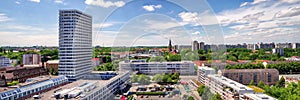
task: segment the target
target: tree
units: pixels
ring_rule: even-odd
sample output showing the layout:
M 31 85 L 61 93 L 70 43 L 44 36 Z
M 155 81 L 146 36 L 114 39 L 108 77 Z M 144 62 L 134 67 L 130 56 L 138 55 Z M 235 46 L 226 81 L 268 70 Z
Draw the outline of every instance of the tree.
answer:
M 174 54 L 169 54 L 168 56 L 168 60 L 171 61 L 181 61 L 181 56 L 179 54 L 175 54 L 173 55 Z
M 282 76 L 279 81 L 276 81 L 278 82 L 274 85 L 277 87 L 285 87 L 285 80 L 283 76 Z
M 162 62 L 166 61 L 164 57 L 162 56 L 158 56 L 154 57 L 151 57 L 149 60 L 149 62 Z
M 264 88 L 265 84 L 261 81 L 260 81 L 257 86 L 260 88 Z
M 169 77 L 167 80 L 167 82 L 172 82 L 172 78 Z
M 186 99 L 189 100 L 194 100 L 194 97 L 190 96 Z
M 162 80 L 163 76 L 160 74 L 155 74 L 157 75 L 153 76 L 152 80 L 156 82 L 162 82 Z
M 204 92 L 205 87 L 206 86 L 202 85 L 197 88 L 197 93 L 198 91 L 199 96 L 202 96 Z
M 168 75 L 163 74 L 162 77 L 163 75 L 162 80 L 163 82 L 167 82 L 167 81 L 169 77 Z
M 138 81 L 138 75 L 133 75 L 131 79 L 131 82 L 134 83 Z
M 217 93 L 218 94 L 215 94 L 213 95 L 212 100 L 222 100 L 221 95 Z
M 249 84 L 250 85 L 255 85 L 254 81 L 252 79 Z

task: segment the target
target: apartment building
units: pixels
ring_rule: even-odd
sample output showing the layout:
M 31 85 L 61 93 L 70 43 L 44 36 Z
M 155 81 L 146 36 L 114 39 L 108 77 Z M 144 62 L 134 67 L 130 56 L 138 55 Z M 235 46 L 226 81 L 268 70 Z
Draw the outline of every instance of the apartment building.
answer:
M 276 83 L 279 79 L 279 73 L 277 69 L 231 69 L 227 70 L 219 70 L 218 74 L 233 80 L 243 84 L 250 84 L 251 80 L 253 80 L 254 84 L 258 84 L 261 80 L 264 84 L 272 85 L 276 84 Z
M 41 55 L 37 54 L 23 54 L 22 59 L 22 64 L 25 65 L 36 65 L 40 64 L 41 60 Z
M 216 74 L 215 69 L 205 66 L 198 66 L 197 75 L 198 81 L 201 82 L 201 83 L 207 85 L 205 86 L 209 85 L 207 80 L 207 76 L 210 75 Z
M 10 60 L 11 59 L 4 56 L 0 56 L 0 67 L 6 67 L 11 66 Z

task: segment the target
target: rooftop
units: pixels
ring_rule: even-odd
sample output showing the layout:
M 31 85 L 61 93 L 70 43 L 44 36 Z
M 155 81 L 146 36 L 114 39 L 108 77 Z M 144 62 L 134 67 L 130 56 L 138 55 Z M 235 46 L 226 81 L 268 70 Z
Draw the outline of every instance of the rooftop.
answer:
M 50 64 L 58 64 L 59 62 L 59 60 L 48 60 L 47 63 Z
M 255 100 L 278 100 L 274 98 L 265 94 L 255 94 L 251 93 L 250 95 L 250 93 L 247 93 L 243 95 L 246 96 Z
M 214 74 L 216 75 L 209 75 L 210 78 L 213 79 L 217 80 L 223 84 L 224 84 L 229 87 L 233 88 L 233 89 L 238 91 L 245 90 L 252 90 L 252 91 L 254 90 L 242 84 L 227 78 L 223 76 L 218 75 Z

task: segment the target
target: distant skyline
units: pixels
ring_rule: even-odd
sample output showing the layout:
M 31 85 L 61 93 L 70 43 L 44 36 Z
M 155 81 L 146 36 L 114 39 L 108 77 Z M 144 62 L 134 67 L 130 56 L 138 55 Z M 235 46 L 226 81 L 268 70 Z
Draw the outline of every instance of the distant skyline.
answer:
M 173 45 L 180 44 L 189 44 L 194 40 L 202 41 L 208 44 L 214 44 L 212 38 L 208 32 L 202 28 L 213 26 L 218 26 L 218 21 L 225 35 L 220 34 L 226 44 L 231 44 L 254 43 L 263 42 L 267 43 L 272 42 L 279 43 L 292 42 L 300 42 L 300 0 L 230 0 L 230 2 L 226 0 L 206 0 L 212 11 L 203 10 L 183 9 L 184 8 L 196 8 L 199 6 L 204 7 L 206 3 L 198 4 L 194 2 L 203 0 L 140 0 L 51 0 L 2 0 L 0 4 L 0 46 L 58 46 L 58 11 L 61 9 L 77 9 L 87 13 L 93 16 L 93 32 L 94 34 L 93 45 L 108 46 L 116 45 L 122 43 L 128 45 L 167 46 L 169 38 L 174 39 Z M 215 16 L 218 19 L 215 21 L 205 20 Z M 133 43 L 127 43 L 129 39 Z M 141 36 L 137 38 L 131 36 Z M 117 40 L 113 41 L 116 36 Z M 200 26 L 198 22 L 202 22 Z M 121 33 L 127 33 L 125 35 Z

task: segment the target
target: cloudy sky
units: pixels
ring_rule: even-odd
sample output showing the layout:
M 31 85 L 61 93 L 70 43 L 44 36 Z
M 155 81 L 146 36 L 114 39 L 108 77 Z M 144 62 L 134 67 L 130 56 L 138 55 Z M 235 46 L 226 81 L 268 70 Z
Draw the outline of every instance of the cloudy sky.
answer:
M 300 0 L 0 0 L 0 46 L 33 46 L 37 45 L 50 46 L 58 46 L 58 11 L 61 9 L 77 9 L 85 12 L 93 16 L 93 45 L 107 46 L 118 45 L 168 45 L 168 39 L 172 39 L 173 44 L 189 44 L 193 40 L 203 41 L 210 44 L 221 43 L 231 44 L 244 43 L 271 42 L 300 42 Z

